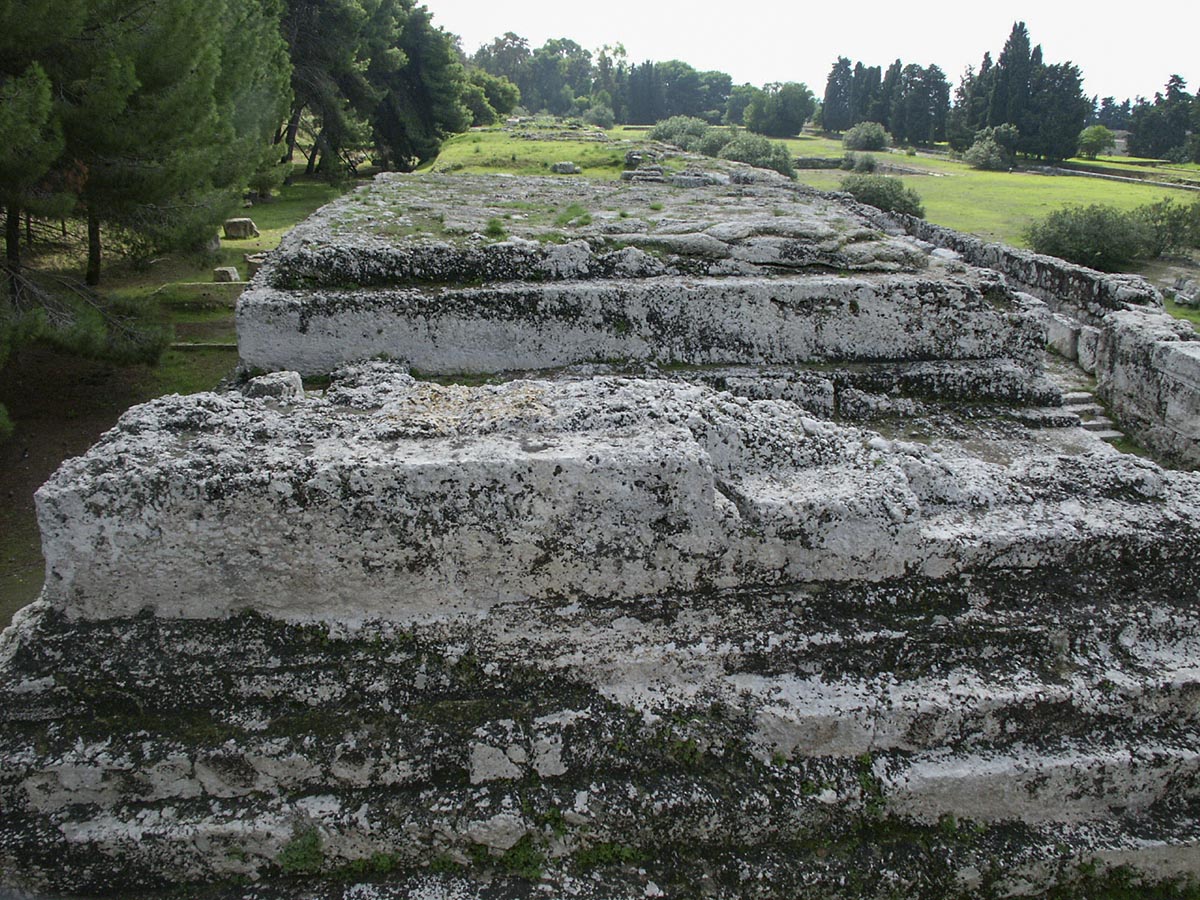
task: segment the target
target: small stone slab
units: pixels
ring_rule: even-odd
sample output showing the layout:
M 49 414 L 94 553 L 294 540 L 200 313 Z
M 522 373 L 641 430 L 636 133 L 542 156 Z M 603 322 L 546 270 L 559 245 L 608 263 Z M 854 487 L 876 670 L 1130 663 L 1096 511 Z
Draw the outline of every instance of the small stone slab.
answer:
M 213 279 L 214 283 L 235 283 L 241 280 L 240 275 L 236 267 L 228 266 L 230 267 L 218 267 L 213 270 Z

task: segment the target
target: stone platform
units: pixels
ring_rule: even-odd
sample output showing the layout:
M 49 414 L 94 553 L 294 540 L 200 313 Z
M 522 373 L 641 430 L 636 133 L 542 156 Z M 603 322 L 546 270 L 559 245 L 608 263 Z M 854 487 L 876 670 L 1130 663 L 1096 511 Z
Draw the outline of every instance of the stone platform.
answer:
M 326 208 L 292 235 L 238 306 L 242 357 L 264 373 L 225 392 L 162 398 L 129 411 L 87 454 L 65 464 L 37 495 L 48 572 L 44 594 L 0 636 L 0 886 L 96 896 L 343 900 L 972 898 L 1131 890 L 1158 898 L 1200 875 L 1200 477 L 1119 452 L 1082 426 L 1043 367 L 1047 309 L 997 276 L 874 225 L 856 206 L 809 198 L 769 177 L 728 170 L 710 188 L 399 177 Z

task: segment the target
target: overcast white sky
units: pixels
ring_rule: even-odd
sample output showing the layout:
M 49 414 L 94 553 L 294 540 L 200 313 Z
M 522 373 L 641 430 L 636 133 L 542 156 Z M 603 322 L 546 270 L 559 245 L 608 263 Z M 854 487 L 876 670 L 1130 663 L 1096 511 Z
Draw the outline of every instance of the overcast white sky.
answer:
M 785 2 L 742 2 L 699 0 L 683 3 L 658 0 L 423 0 L 439 26 L 460 36 L 468 54 L 508 30 L 526 38 L 535 49 L 551 37 L 569 37 L 592 51 L 605 44 L 624 43 L 631 61 L 681 59 L 700 69 L 717 69 L 730 73 L 736 82 L 804 81 L 820 97 L 830 68 L 838 55 L 884 67 L 895 58 L 924 65 L 938 63 L 955 86 L 966 63 L 977 64 L 987 49 L 996 58 L 1015 20 L 1025 20 L 1034 43 L 1042 44 L 1047 62 L 1074 61 L 1082 70 L 1088 95 L 1151 98 L 1173 72 L 1184 76 L 1193 95 L 1200 87 L 1200 0 L 1162 0 L 1152 3 L 1106 0 L 1045 0 L 998 3 L 981 0 L 923 3 L 907 0 L 789 0 Z

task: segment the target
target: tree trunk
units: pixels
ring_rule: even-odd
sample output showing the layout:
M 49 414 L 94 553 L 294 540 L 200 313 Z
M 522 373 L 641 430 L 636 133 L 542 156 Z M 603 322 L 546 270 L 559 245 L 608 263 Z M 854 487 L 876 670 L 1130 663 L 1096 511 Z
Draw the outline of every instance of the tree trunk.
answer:
M 10 205 L 6 212 L 5 245 L 5 280 L 7 285 L 9 302 L 14 306 L 18 305 L 19 277 L 21 265 L 20 230 L 20 220 L 21 212 L 19 208 Z
M 25 213 L 25 224 L 26 244 L 27 248 L 32 249 L 33 243 L 33 235 L 31 214 L 27 211 Z
M 88 261 L 85 282 L 92 287 L 100 283 L 101 272 L 102 252 L 100 224 L 99 220 L 90 210 L 87 218 L 88 240 Z
M 316 140 L 309 156 L 306 171 L 306 176 L 313 176 L 317 169 L 318 161 L 324 147 L 324 130 L 319 134 Z
M 288 123 L 286 134 L 286 152 L 280 163 L 291 163 L 294 158 L 297 139 L 303 110 L 303 106 L 299 106 L 293 109 L 291 118 Z

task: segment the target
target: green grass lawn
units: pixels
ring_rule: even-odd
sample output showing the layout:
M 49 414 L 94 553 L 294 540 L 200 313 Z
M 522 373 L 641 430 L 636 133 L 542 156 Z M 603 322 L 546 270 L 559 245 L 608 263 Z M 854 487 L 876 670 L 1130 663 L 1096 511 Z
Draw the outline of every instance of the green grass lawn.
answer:
M 944 157 L 906 155 L 894 152 L 874 155 L 880 164 L 918 170 L 923 174 L 905 174 L 898 176 L 921 196 L 929 221 L 985 238 L 1018 246 L 1027 246 L 1023 234 L 1031 223 L 1064 206 L 1104 204 L 1128 210 L 1169 197 L 1185 204 L 1196 200 L 1196 192 L 1084 177 L 1043 175 L 1025 172 L 988 172 L 974 169 L 964 163 Z M 826 190 L 837 190 L 845 173 L 837 170 L 801 170 L 796 174 L 800 182 Z
M 462 172 L 470 174 L 507 173 L 522 175 L 551 175 L 550 168 L 554 163 L 568 161 L 576 163 L 585 177 L 609 180 L 619 178 L 624 168 L 625 152 L 637 143 L 646 141 L 645 132 L 633 132 L 629 138 L 610 132 L 606 141 L 585 140 L 582 136 L 577 140 L 531 140 L 521 137 L 522 130 L 483 129 L 455 136 L 446 142 L 436 160 L 424 167 L 422 171 L 443 172 Z

